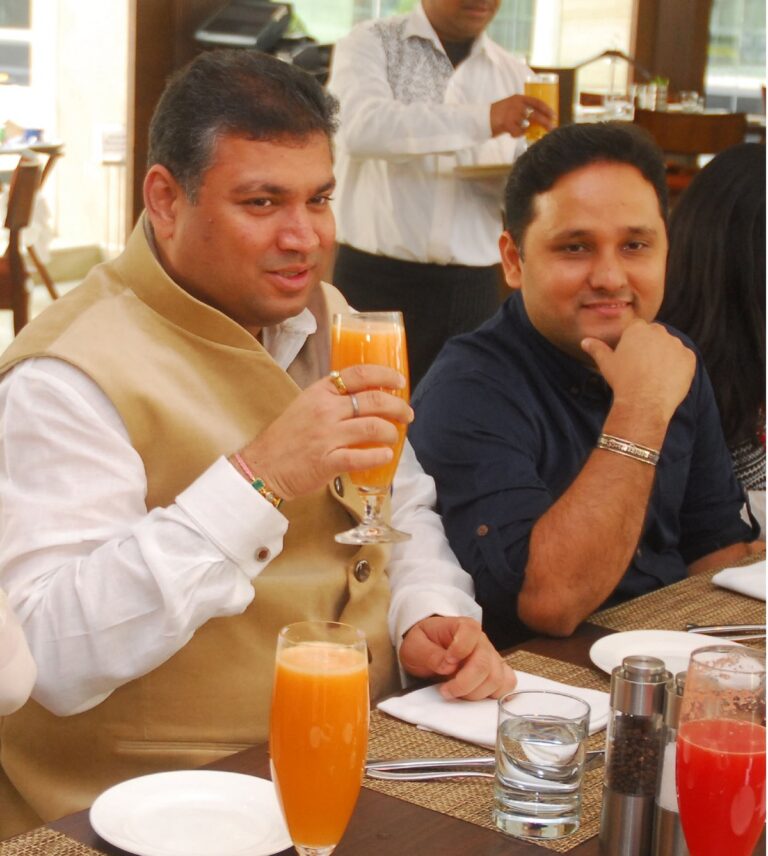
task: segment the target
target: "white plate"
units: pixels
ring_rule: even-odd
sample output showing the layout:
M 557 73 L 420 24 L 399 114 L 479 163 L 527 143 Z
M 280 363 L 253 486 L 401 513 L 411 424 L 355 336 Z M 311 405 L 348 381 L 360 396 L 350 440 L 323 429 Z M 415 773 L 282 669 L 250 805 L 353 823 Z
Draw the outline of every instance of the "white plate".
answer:
M 105 841 L 139 856 L 269 856 L 291 847 L 291 842 L 272 782 L 258 777 L 226 772 L 197 770 L 160 773 L 127 780 L 103 792 L 92 805 L 89 817 L 93 828 Z
M 679 631 L 639 630 L 609 634 L 601 638 L 591 646 L 589 656 L 593 663 L 608 674 L 612 673 L 613 668 L 621 664 L 624 657 L 639 654 L 656 657 L 663 660 L 668 670 L 674 674 L 688 669 L 690 654 L 694 649 L 711 645 L 723 644 L 730 645 L 736 644 L 717 637 Z

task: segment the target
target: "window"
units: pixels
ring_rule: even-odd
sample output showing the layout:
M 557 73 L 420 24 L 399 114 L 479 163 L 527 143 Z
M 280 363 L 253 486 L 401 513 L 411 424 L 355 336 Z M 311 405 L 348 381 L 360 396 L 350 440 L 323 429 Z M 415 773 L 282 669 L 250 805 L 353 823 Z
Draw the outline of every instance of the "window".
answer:
M 354 24 L 364 20 L 387 17 L 411 11 L 416 5 L 417 0 L 294 0 L 294 9 L 308 33 L 320 43 L 333 43 L 346 34 Z M 504 0 L 488 30 L 490 36 L 513 53 L 522 57 L 529 56 L 532 36 L 535 0 Z
M 9 84 L 29 87 L 30 83 L 31 52 L 30 48 L 31 34 L 31 0 L 0 0 L 0 84 Z
M 714 0 L 711 14 L 706 82 L 707 102 L 709 106 L 724 107 L 731 110 L 744 110 L 748 112 L 763 112 L 763 107 L 760 89 L 766 79 L 765 56 L 765 32 L 766 10 L 764 0 Z

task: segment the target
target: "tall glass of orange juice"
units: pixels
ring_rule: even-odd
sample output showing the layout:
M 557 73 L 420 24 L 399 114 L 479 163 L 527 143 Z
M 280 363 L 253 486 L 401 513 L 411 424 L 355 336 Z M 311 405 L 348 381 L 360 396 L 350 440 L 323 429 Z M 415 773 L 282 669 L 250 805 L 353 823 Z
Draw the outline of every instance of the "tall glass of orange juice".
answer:
M 554 112 L 554 127 L 557 127 L 559 111 L 559 76 L 555 73 L 536 73 L 528 75 L 524 85 L 525 94 L 539 99 L 547 104 Z M 547 133 L 547 129 L 536 122 L 531 122 L 524 133 L 529 144 L 540 139 Z
M 292 841 L 300 856 L 327 856 L 333 852 L 348 824 L 361 787 L 367 749 L 369 713 L 368 667 L 367 647 L 364 633 L 351 626 L 335 622 L 305 621 L 286 626 L 279 632 L 276 655 L 276 667 L 270 722 L 270 748 L 272 776 Z
M 387 366 L 397 369 L 406 379 L 406 385 L 403 389 L 386 391 L 409 400 L 409 376 L 405 333 L 402 312 L 396 311 L 338 314 L 334 314 L 331 335 L 331 368 L 338 371 L 346 367 L 368 363 Z M 383 504 L 389 492 L 405 441 L 406 426 L 398 423 L 398 440 L 394 447 L 392 460 L 386 465 L 349 474 L 363 500 L 364 508 L 362 521 L 354 528 L 336 535 L 336 540 L 342 543 L 357 544 L 391 542 L 408 540 L 411 536 L 388 525 L 382 518 Z

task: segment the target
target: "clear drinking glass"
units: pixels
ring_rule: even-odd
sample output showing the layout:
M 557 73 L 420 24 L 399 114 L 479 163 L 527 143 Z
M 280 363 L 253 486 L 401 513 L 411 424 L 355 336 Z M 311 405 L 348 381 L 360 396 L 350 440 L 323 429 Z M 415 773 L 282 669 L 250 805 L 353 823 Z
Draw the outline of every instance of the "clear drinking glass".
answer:
M 529 96 L 535 97 L 545 102 L 554 112 L 553 127 L 557 127 L 559 114 L 559 76 L 555 73 L 538 73 L 529 74 L 524 84 L 524 93 Z M 532 121 L 524 133 L 529 144 L 540 139 L 547 133 L 547 129 L 537 123 Z
M 270 724 L 270 749 L 272 776 L 292 841 L 300 856 L 329 856 L 338 844 L 348 824 L 361 787 L 367 749 L 369 713 L 368 666 L 367 645 L 363 632 L 351 626 L 334 622 L 308 621 L 287 625 L 278 634 L 275 675 Z
M 337 314 L 333 316 L 331 336 L 331 369 L 339 371 L 350 366 L 368 363 L 393 367 L 406 378 L 406 387 L 387 391 L 409 401 L 409 374 L 404 324 L 401 312 L 396 311 Z M 408 540 L 411 536 L 388 525 L 382 518 L 383 505 L 389 493 L 405 440 L 407 426 L 397 422 L 398 440 L 393 449 L 393 458 L 388 464 L 349 474 L 364 502 L 364 519 L 354 528 L 336 535 L 334 540 L 348 544 L 386 543 Z
M 681 824 L 691 856 L 750 856 L 761 833 L 766 815 L 766 750 L 765 705 L 766 673 L 764 653 L 740 646 L 715 645 L 694 650 L 691 656 L 680 713 L 676 761 L 676 781 Z
M 526 838 L 545 839 L 561 838 L 577 830 L 580 824 L 581 804 L 581 788 L 585 758 L 585 743 L 588 733 L 590 706 L 582 700 L 566 694 L 544 691 L 521 691 L 508 693 L 499 700 L 493 814 L 495 825 L 505 833 Z

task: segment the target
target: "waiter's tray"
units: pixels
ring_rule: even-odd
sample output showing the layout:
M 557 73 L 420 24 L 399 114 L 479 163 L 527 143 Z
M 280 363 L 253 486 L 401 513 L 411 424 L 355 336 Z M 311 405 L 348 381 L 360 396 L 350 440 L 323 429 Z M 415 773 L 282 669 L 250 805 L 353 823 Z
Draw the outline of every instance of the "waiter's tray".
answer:
M 489 164 L 479 165 L 457 166 L 454 169 L 454 175 L 459 178 L 464 179 L 502 179 L 507 177 L 512 166 L 510 162 L 500 164 Z

